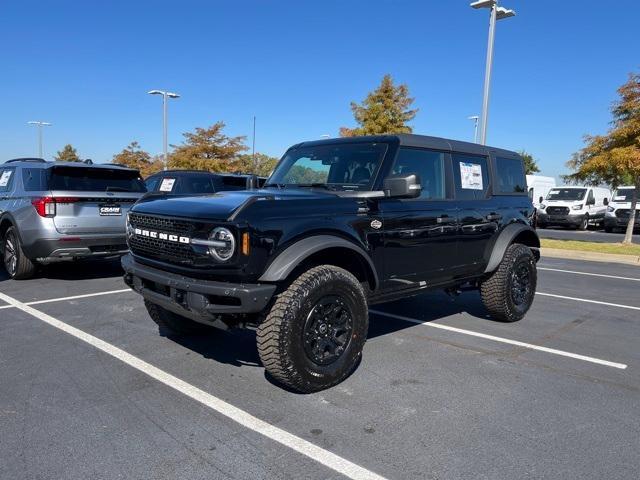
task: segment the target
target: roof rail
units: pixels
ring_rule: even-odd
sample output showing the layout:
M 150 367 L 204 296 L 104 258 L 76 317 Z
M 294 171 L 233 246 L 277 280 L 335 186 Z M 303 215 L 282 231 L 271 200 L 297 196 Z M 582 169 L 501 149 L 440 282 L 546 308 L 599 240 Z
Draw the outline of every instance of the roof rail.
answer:
M 3 163 L 7 163 L 24 162 L 47 163 L 45 162 L 47 161 L 41 158 L 32 158 L 26 157 L 24 158 L 17 158 L 8 160 Z

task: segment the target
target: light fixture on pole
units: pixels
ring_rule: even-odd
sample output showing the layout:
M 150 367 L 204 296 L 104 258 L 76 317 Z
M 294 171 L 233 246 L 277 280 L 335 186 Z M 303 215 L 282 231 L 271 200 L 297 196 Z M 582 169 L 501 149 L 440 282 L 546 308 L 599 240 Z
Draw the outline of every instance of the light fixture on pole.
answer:
M 38 130 L 38 146 L 39 158 L 43 158 L 43 135 L 42 128 L 45 126 L 51 126 L 52 124 L 48 122 L 38 121 L 29 121 L 28 124 L 37 126 Z
M 474 142 L 477 143 L 478 141 L 478 125 L 479 117 L 478 115 L 468 116 L 467 118 L 474 121 Z
M 480 143 L 484 145 L 486 143 L 488 116 L 491 76 L 492 70 L 495 27 L 497 21 L 503 19 L 515 16 L 515 11 L 498 6 L 497 0 L 480 0 L 469 4 L 474 9 L 490 8 L 490 16 L 489 31 L 484 84 L 482 114 L 480 124 Z
M 162 95 L 163 101 L 163 148 L 164 166 L 164 170 L 168 169 L 167 168 L 168 162 L 168 125 L 167 110 L 168 98 L 178 98 L 181 96 L 177 94 L 172 92 L 157 90 L 150 90 L 147 94 L 156 95 Z

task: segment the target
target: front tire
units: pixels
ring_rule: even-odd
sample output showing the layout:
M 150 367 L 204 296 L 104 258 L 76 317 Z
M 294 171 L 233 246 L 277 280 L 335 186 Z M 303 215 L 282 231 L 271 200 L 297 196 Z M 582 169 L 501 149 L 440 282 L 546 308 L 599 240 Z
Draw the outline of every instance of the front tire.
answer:
M 585 215 L 580 224 L 578 228 L 582 231 L 586 231 L 588 229 L 589 223 L 589 216 L 587 215 Z
M 328 388 L 339 383 L 352 373 L 360 360 L 368 329 L 368 311 L 365 293 L 361 284 L 352 274 L 341 268 L 329 265 L 323 265 L 312 268 L 298 277 L 276 300 L 265 320 L 259 326 L 257 332 L 258 352 L 267 372 L 275 379 L 287 387 L 299 392 L 308 393 Z
M 3 262 L 6 270 L 11 279 L 22 280 L 32 278 L 36 271 L 36 266 L 30 259 L 26 257 L 22 249 L 21 242 L 14 226 L 8 228 L 4 236 L 3 243 Z
M 500 264 L 487 280 L 481 283 L 480 290 L 483 303 L 492 317 L 498 320 L 506 322 L 514 322 L 522 319 L 529 309 L 533 301 L 537 283 L 537 273 L 534 256 L 530 248 L 520 244 L 513 244 L 508 247 Z
M 146 300 L 144 300 L 145 306 L 151 318 L 158 326 L 161 335 L 173 336 L 177 337 L 184 336 L 189 336 L 209 331 L 213 328 L 199 323 L 174 313 Z

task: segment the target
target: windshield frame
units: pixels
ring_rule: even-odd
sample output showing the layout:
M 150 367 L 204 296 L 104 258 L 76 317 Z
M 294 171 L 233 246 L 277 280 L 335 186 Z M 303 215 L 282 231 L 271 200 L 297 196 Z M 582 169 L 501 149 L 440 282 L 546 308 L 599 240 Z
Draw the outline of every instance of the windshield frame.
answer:
M 385 142 L 367 140 L 367 141 L 340 142 L 320 143 L 309 145 L 303 145 L 291 148 L 287 150 L 276 166 L 271 174 L 265 182 L 262 188 L 268 188 L 272 187 L 283 188 L 315 188 L 333 192 L 346 192 L 350 191 L 365 192 L 374 191 L 378 176 L 390 152 L 393 152 L 392 146 L 389 142 Z M 381 150 L 379 160 L 375 168 L 372 172 L 368 184 L 329 182 L 295 183 L 285 183 L 275 181 L 275 176 L 284 166 L 287 156 L 297 151 L 305 151 L 319 148 L 338 147 L 352 147 L 360 145 L 380 146 Z M 289 169 L 296 163 L 297 159 L 289 165 Z
M 555 201 L 583 201 L 587 194 L 588 188 L 584 187 L 553 187 L 547 194 L 545 200 L 550 201 L 548 200 Z M 551 195 L 554 190 L 559 192 L 564 190 L 567 191 L 581 191 L 582 195 L 578 198 L 550 198 Z

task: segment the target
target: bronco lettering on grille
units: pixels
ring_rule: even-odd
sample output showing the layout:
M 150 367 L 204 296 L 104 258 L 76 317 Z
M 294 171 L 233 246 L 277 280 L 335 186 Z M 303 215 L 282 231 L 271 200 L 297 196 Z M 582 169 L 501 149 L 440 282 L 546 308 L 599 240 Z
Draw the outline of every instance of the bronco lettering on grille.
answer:
M 159 232 L 137 228 L 134 228 L 134 234 L 136 235 L 178 243 L 189 244 L 191 238 L 167 233 Z

